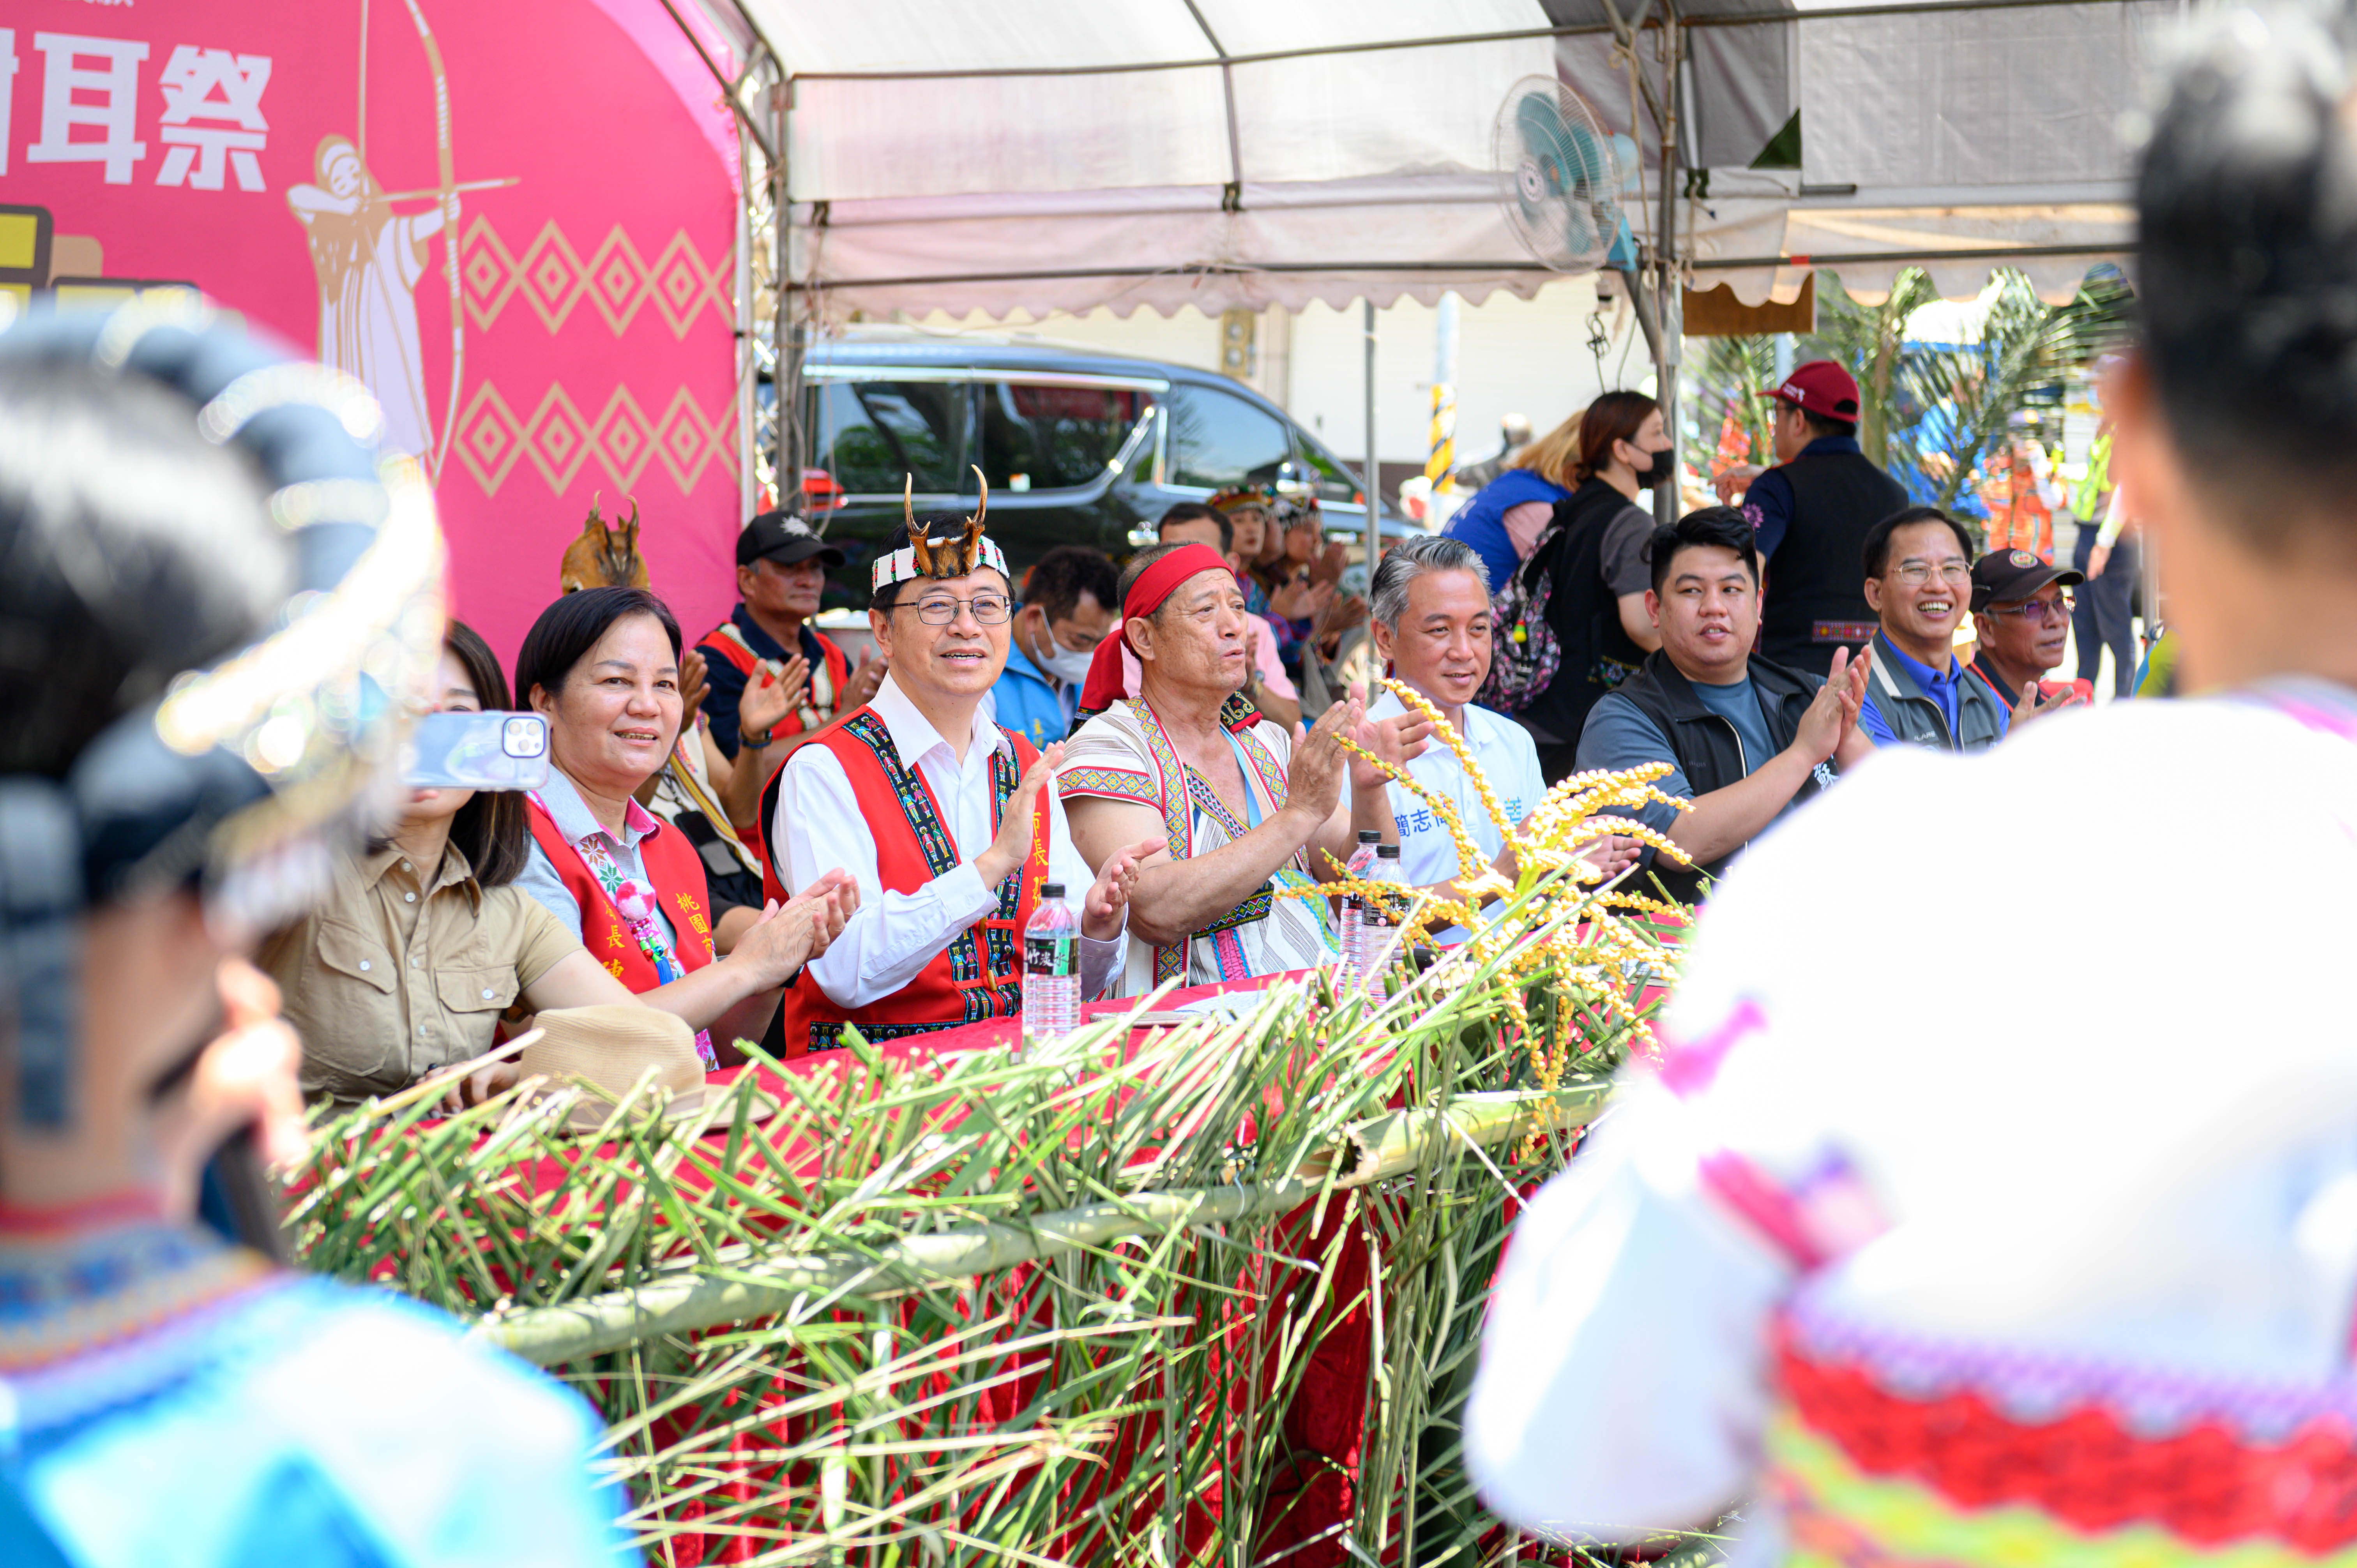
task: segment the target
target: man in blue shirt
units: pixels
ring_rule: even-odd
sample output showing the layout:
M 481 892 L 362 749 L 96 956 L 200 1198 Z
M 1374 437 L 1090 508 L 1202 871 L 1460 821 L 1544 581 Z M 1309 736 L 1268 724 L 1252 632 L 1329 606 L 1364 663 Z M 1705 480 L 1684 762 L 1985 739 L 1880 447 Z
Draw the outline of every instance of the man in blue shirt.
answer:
M 1065 738 L 1095 649 L 1116 623 L 1117 572 L 1104 553 L 1084 546 L 1060 546 L 1045 553 L 1023 579 L 1023 607 L 1014 618 L 1006 666 L 992 691 L 996 722 L 1041 747 Z
M 1597 701 L 1585 723 L 1575 766 L 1579 769 L 1624 769 L 1667 761 L 1674 770 L 1654 786 L 1664 794 L 1694 803 L 1688 811 L 1656 803 L 1636 813 L 1646 825 L 1670 838 L 1694 863 L 1681 868 L 1644 849 L 1639 886 L 1657 878 L 1671 897 L 1692 903 L 1738 852 L 1776 820 L 1866 757 L 1872 746 L 1855 728 L 1863 669 L 1836 649 L 1829 682 L 1752 656 L 1760 607 L 1759 557 L 1749 520 L 1731 508 L 1711 506 L 1654 533 L 1649 548 L 1652 582 L 1644 604 L 1663 639 L 1636 674 Z
M 1909 744 L 1957 752 L 1983 750 L 2005 736 L 2011 715 L 2009 707 L 1954 658 L 1953 640 L 1972 592 L 1973 540 L 1964 526 L 1935 507 L 1913 507 L 1893 515 L 1870 532 L 1862 551 L 1865 595 L 1879 617 L 1879 628 L 1867 650 L 1869 674 L 1858 726 L 1878 746 Z

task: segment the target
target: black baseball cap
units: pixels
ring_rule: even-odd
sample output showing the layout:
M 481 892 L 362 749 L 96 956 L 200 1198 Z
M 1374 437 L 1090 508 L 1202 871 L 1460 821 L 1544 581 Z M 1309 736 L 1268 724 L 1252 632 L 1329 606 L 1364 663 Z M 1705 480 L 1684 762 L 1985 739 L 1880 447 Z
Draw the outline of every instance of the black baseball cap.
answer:
M 2029 550 L 2015 549 L 1988 552 L 1972 568 L 1973 588 L 1968 607 L 1977 613 L 1992 604 L 2024 602 L 2051 583 L 2072 587 L 2084 583 L 2084 575 L 2073 568 L 2050 564 Z
M 743 566 L 765 558 L 786 565 L 818 557 L 830 568 L 844 566 L 846 558 L 843 551 L 829 543 L 801 517 L 781 510 L 759 513 L 739 533 L 736 553 L 737 564 Z

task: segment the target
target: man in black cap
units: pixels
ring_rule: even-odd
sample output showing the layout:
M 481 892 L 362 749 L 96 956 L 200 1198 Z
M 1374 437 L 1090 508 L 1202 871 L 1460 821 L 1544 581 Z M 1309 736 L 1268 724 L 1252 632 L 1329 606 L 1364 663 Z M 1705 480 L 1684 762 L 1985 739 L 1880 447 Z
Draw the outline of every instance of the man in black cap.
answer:
M 1766 565 L 1760 654 L 1781 666 L 1825 678 L 1835 649 L 1865 643 L 1877 629 L 1877 614 L 1867 603 L 1857 569 L 1864 541 L 1874 526 L 1908 504 L 1904 488 L 1863 454 L 1856 435 L 1862 408 L 1858 386 L 1848 371 L 1833 360 L 1813 360 L 1796 367 L 1779 386 L 1759 394 L 1772 401 L 1775 467 L 1734 470 L 1717 481 L 1722 500 L 1745 489 L 1741 509 L 1755 525 L 1759 551 Z
M 1977 650 L 1970 671 L 1994 688 L 2001 703 L 2011 711 L 2009 724 L 2091 701 L 2091 683 L 2082 681 L 2049 682 L 2043 677 L 2062 661 L 2070 632 L 2073 598 L 2066 592 L 2086 580 L 2079 570 L 2048 564 L 2029 549 L 1991 550 L 1973 566 L 1970 603 L 1977 636 Z
M 845 555 L 791 510 L 772 510 L 756 516 L 740 533 L 737 548 L 737 576 L 741 600 L 726 622 L 697 642 L 707 666 L 708 690 L 701 706 L 720 752 L 742 768 L 745 748 L 756 752 L 754 772 L 763 779 L 780 761 L 792 742 L 867 703 L 886 672 L 882 661 L 865 657 L 855 671 L 840 646 L 807 623 L 817 613 L 827 568 L 844 564 Z M 748 735 L 740 727 L 740 709 L 749 682 L 784 689 L 783 715 Z

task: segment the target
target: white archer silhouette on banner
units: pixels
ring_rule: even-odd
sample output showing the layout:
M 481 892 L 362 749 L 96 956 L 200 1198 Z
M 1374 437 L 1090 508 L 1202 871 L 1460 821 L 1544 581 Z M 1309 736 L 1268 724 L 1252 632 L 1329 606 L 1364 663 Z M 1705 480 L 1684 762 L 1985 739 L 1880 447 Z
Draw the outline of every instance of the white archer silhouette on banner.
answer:
M 384 193 L 365 160 L 368 5 L 361 0 L 359 143 L 338 134 L 324 137 L 316 151 L 314 184 L 296 184 L 287 190 L 288 208 L 305 228 L 320 294 L 317 354 L 321 361 L 368 385 L 384 411 L 382 448 L 418 456 L 437 482 L 444 468 L 458 408 L 464 367 L 464 322 L 458 268 L 458 193 L 516 184 L 512 177 L 460 183 L 454 178 L 447 83 L 437 44 L 414 0 L 405 0 L 428 60 L 434 83 L 439 186 L 435 189 Z M 450 292 L 452 348 L 450 388 L 437 438 L 427 402 L 425 364 L 414 290 L 428 266 L 428 241 L 440 232 Z M 405 215 L 393 210 L 395 202 L 431 199 L 432 209 Z

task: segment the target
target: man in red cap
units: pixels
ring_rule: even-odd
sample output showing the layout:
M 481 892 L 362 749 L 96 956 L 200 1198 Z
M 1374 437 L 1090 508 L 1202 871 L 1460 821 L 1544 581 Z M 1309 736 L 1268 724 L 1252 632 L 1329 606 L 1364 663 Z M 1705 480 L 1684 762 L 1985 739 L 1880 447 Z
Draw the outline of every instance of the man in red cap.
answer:
M 1787 668 L 1825 677 L 1836 647 L 1857 647 L 1872 638 L 1878 618 L 1866 600 L 1859 562 L 1866 535 L 1878 522 L 1901 510 L 1909 501 L 1902 486 L 1863 455 L 1856 435 L 1861 405 L 1858 387 L 1848 371 L 1835 361 L 1821 360 L 1799 365 L 1776 387 L 1760 395 L 1773 399 L 1773 448 L 1779 465 L 1765 470 L 1736 468 L 1718 480 L 1723 500 L 1748 484 L 1741 509 L 1755 525 L 1759 552 L 1768 572 L 1762 604 L 1760 656 Z

